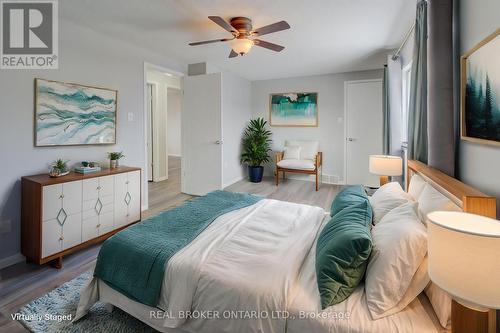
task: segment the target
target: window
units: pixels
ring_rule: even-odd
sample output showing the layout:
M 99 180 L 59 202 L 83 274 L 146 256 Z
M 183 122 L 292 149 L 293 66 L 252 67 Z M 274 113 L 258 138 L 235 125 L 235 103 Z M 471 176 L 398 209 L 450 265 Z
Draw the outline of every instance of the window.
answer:
M 410 100 L 411 71 L 412 64 L 411 62 L 405 66 L 402 71 L 402 96 L 401 119 L 401 139 L 403 144 L 406 144 L 408 140 L 408 135 L 407 131 L 408 127 L 408 112 Z

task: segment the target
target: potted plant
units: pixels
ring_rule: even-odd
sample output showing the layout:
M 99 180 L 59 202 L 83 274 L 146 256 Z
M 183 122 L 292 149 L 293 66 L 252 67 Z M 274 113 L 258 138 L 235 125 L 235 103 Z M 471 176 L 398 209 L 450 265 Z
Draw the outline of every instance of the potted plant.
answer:
M 123 152 L 110 152 L 108 153 L 108 157 L 110 160 L 110 168 L 117 168 L 119 165 L 119 159 L 120 159 L 124 157 Z
M 58 177 L 63 176 L 69 174 L 69 170 L 67 166 L 68 161 L 62 160 L 64 159 L 59 158 L 54 162 L 53 163 L 50 168 L 49 175 L 51 177 Z
M 249 177 L 250 181 L 256 183 L 261 182 L 263 174 L 263 168 L 262 164 L 269 162 L 269 151 L 271 151 L 271 137 L 272 133 L 268 130 L 266 128 L 267 121 L 262 118 L 255 119 L 252 119 L 246 128 L 243 135 L 241 162 L 248 165 Z

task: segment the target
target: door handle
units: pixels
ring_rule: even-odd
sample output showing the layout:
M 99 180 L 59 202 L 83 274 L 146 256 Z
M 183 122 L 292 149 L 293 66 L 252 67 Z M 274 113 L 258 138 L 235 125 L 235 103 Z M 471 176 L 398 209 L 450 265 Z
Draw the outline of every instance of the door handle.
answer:
M 216 139 L 215 144 L 220 145 L 224 144 L 223 143 L 223 141 L 221 140 L 217 140 Z
M 356 141 L 356 139 L 354 138 L 349 137 L 349 138 L 346 139 L 351 142 Z

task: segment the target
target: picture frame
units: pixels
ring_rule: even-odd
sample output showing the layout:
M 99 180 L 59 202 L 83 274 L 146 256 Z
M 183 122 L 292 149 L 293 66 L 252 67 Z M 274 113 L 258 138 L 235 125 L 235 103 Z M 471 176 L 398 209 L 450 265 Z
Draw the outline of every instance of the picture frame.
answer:
M 460 127 L 461 139 L 470 142 L 500 146 L 500 65 L 498 62 L 500 55 L 500 28 L 499 28 L 480 42 L 461 57 L 460 65 L 461 69 L 461 106 Z
M 269 97 L 269 124 L 273 127 L 318 127 L 319 123 L 318 92 L 288 92 L 286 93 L 271 93 Z
M 116 144 L 116 125 L 118 105 L 118 91 L 114 89 L 36 78 L 34 84 L 35 93 L 34 102 L 34 146 L 39 147 L 92 145 L 109 145 Z

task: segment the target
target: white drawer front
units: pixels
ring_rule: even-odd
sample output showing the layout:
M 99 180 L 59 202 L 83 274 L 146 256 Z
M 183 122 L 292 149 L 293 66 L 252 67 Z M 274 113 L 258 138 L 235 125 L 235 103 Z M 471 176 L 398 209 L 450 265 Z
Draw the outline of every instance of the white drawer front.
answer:
M 62 184 L 63 188 L 63 206 L 65 210 L 68 215 L 72 215 L 81 212 L 82 208 L 82 181 L 73 181 L 75 182 L 70 182 Z
M 82 222 L 82 242 L 95 238 L 98 236 L 98 230 L 99 218 L 96 214 L 96 216 L 85 219 L 85 217 Z
M 101 197 L 108 196 L 112 196 L 114 193 L 114 176 L 102 176 L 104 177 L 99 177 L 99 196 Z
M 128 223 L 134 222 L 140 219 L 140 211 L 141 209 L 140 204 L 141 200 L 140 181 L 140 171 L 128 172 L 128 191 L 130 195 L 130 201 L 128 205 Z
M 88 206 L 87 205 L 87 203 L 91 203 L 88 205 L 91 208 L 83 210 L 82 215 L 82 219 L 85 220 L 91 218 L 99 217 L 94 207 L 95 203 L 96 202 L 92 202 L 88 201 L 90 202 L 87 202 L 86 201 L 84 206 Z
M 114 206 L 114 223 L 115 229 L 122 226 L 128 224 L 127 216 L 128 214 L 128 206 L 125 201 L 125 198 L 128 191 L 128 183 L 127 185 L 128 180 L 127 173 L 124 173 L 115 175 L 115 183 Z
M 43 186 L 43 199 L 42 197 L 43 204 L 42 218 L 44 222 L 51 219 L 55 219 L 59 212 L 62 206 L 62 184 L 55 184 L 57 185 Z
M 103 205 L 113 204 L 114 202 L 114 197 L 113 195 L 110 195 L 106 196 L 100 196 L 100 200 Z
M 99 235 L 103 235 L 113 230 L 114 228 L 114 216 L 113 211 L 109 211 L 111 212 L 104 213 L 99 216 Z
M 60 238 L 62 234 L 62 228 L 56 219 L 52 219 L 42 223 L 42 257 L 46 257 L 58 252 L 62 251 L 62 242 Z
M 62 227 L 63 231 L 62 233 L 63 237 L 63 250 L 72 247 L 81 243 L 82 241 L 82 218 L 81 213 L 77 213 L 79 214 L 69 215 L 66 220 Z
M 98 197 L 99 189 L 98 191 L 99 183 L 98 178 L 93 178 L 89 179 L 83 180 L 82 187 L 83 197 L 83 201 L 96 200 Z
M 101 210 L 100 215 L 102 215 L 108 213 L 112 213 L 114 211 L 114 207 L 113 204 L 105 204 L 107 205 L 103 205 Z

